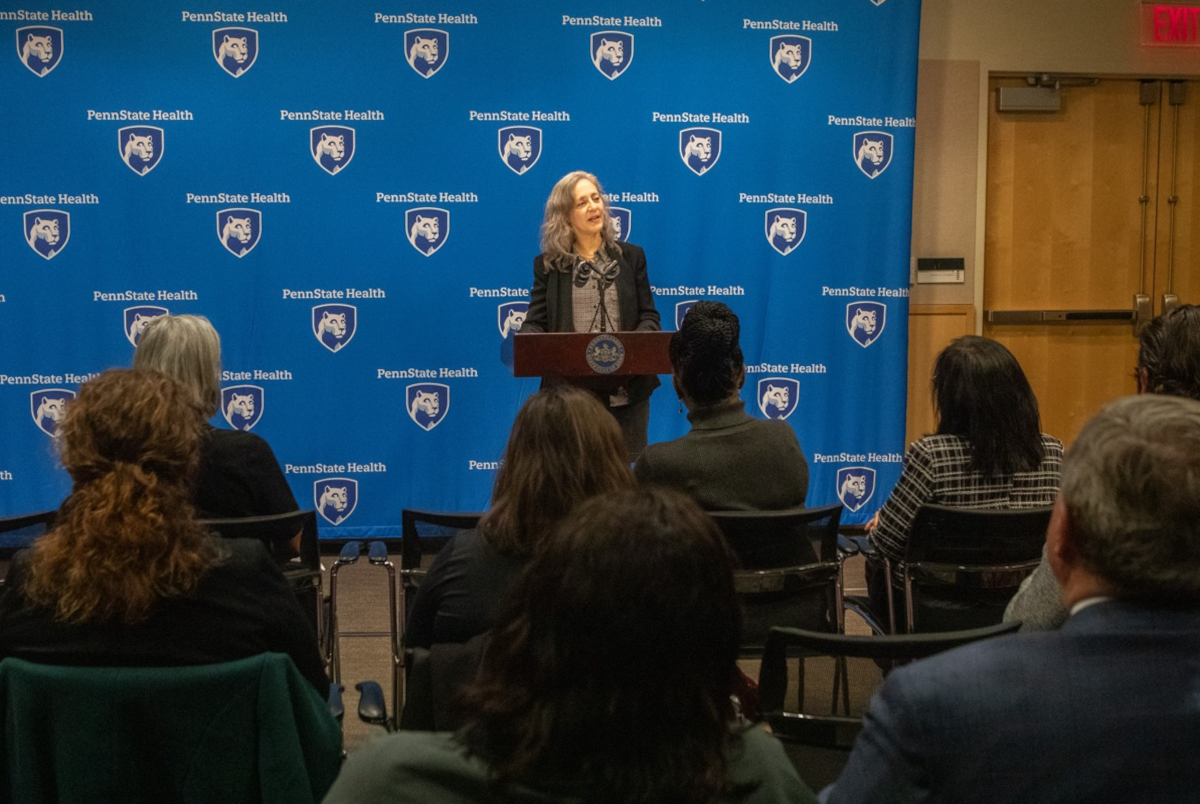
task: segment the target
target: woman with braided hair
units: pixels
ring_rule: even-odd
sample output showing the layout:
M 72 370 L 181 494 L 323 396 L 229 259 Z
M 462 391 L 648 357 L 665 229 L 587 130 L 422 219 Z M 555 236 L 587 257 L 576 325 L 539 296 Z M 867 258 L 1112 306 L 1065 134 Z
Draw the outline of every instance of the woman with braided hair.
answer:
M 282 574 L 258 539 L 220 539 L 207 533 L 197 520 L 191 497 L 199 459 L 205 419 L 198 400 L 181 385 L 157 371 L 113 369 L 84 384 L 68 406 L 60 431 L 62 461 L 73 481 L 72 491 L 59 509 L 53 529 L 12 560 L 0 600 L 0 656 L 61 665 L 162 667 L 219 663 L 267 652 L 286 653 L 322 696 L 329 690 L 315 635 Z
M 687 409 L 692 430 L 680 439 L 649 446 L 635 464 L 635 473 L 640 483 L 653 483 L 674 487 L 692 496 L 705 510 L 776 510 L 804 506 L 809 476 L 807 461 L 792 427 L 783 421 L 756 419 L 746 413 L 739 393 L 745 380 L 745 368 L 739 342 L 740 328 L 738 317 L 724 303 L 700 301 L 690 309 L 670 343 L 674 389 Z

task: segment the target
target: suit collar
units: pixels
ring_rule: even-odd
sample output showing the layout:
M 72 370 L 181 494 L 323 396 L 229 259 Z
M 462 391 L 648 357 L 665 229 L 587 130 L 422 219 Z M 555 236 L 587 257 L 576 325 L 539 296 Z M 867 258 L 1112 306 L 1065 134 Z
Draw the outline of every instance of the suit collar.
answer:
M 1064 632 L 1079 633 L 1103 632 L 1125 630 L 1147 633 L 1153 632 L 1200 631 L 1200 608 L 1180 608 L 1152 607 L 1115 599 L 1109 599 L 1089 606 L 1069 617 L 1062 629 Z

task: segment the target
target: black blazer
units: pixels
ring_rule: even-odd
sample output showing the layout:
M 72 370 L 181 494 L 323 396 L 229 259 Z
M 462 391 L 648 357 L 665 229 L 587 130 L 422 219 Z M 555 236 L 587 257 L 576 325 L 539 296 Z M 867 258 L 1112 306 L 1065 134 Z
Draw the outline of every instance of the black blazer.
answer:
M 660 319 L 648 279 L 645 255 L 641 247 L 628 243 L 620 243 L 620 252 L 613 255 L 621 269 L 615 281 L 619 312 L 619 326 L 622 331 L 661 331 Z M 573 332 L 573 273 L 546 268 L 545 255 L 541 254 L 534 259 L 534 278 L 529 309 L 521 332 Z M 647 399 L 661 383 L 656 375 L 631 377 L 627 387 L 631 403 Z

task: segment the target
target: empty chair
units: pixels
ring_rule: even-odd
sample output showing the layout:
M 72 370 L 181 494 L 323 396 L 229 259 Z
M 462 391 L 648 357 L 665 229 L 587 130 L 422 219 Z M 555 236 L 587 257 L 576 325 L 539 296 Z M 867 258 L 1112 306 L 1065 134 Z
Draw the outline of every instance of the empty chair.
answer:
M 53 524 L 55 511 L 50 510 L 35 513 L 10 517 L 0 518 L 0 559 L 6 560 L 10 558 L 15 551 L 29 546 L 33 540 L 47 532 Z
M 888 636 L 855 636 L 776 627 L 768 635 L 759 675 L 759 709 L 775 734 L 788 745 L 789 753 L 804 773 L 807 781 L 817 789 L 836 780 L 862 727 L 862 717 L 871 696 L 883 678 L 880 666 L 922 658 L 982 639 L 1016 631 L 1016 623 L 971 630 L 928 634 Z M 799 656 L 797 670 L 809 679 L 793 706 L 785 705 L 789 679 L 789 657 Z

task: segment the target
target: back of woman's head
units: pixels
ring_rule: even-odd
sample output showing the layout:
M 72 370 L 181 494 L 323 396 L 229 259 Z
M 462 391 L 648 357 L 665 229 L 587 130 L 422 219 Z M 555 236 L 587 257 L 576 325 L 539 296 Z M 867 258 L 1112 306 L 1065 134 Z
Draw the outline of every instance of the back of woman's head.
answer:
M 633 481 L 619 426 L 594 395 L 571 386 L 550 386 L 529 397 L 516 416 L 501 466 L 496 475 L 490 510 L 481 520 L 481 530 L 497 549 L 510 554 L 528 555 L 576 505 L 593 495 L 632 487 Z
M 729 740 L 729 699 L 741 631 L 740 608 L 733 586 L 731 554 L 715 524 L 690 498 L 665 489 L 643 488 L 597 497 L 578 507 L 528 567 L 507 604 L 466 704 L 474 714 L 466 741 L 488 759 L 500 780 L 530 784 L 574 784 L 612 802 L 711 801 L 722 789 Z
M 1029 383 L 1016 359 L 1008 349 L 998 342 L 977 336 L 964 336 L 955 340 L 940 353 L 935 363 L 932 382 L 939 423 L 937 433 L 958 435 L 970 442 L 974 469 L 990 477 L 1036 469 L 1043 456 L 1037 401 Z
M 134 368 L 147 369 L 161 372 L 181 384 L 191 392 L 203 411 L 206 419 L 216 414 L 220 405 L 220 370 L 221 350 L 219 336 L 208 319 L 202 316 L 185 314 L 160 316 L 148 324 L 139 339 L 133 362 Z
M 1140 339 L 1138 369 L 1143 378 L 1144 390 L 1153 393 L 1181 396 L 1200 400 L 1200 305 L 1183 305 L 1151 320 L 1143 330 Z
M 744 363 L 739 341 L 740 325 L 738 318 L 728 306 L 718 302 L 701 301 L 696 303 L 685 316 L 678 331 L 672 335 L 670 343 L 670 358 L 678 385 L 696 405 L 703 407 L 724 401 L 737 393 Z
M 62 462 L 74 481 L 73 491 L 61 507 L 54 530 L 34 544 L 26 595 L 65 622 L 82 622 L 114 619 L 129 622 L 146 618 L 157 599 L 190 591 L 217 557 L 195 520 L 191 503 L 192 480 L 199 458 L 203 416 L 189 391 L 160 372 L 113 369 L 84 384 L 77 397 L 69 403 L 60 431 Z

